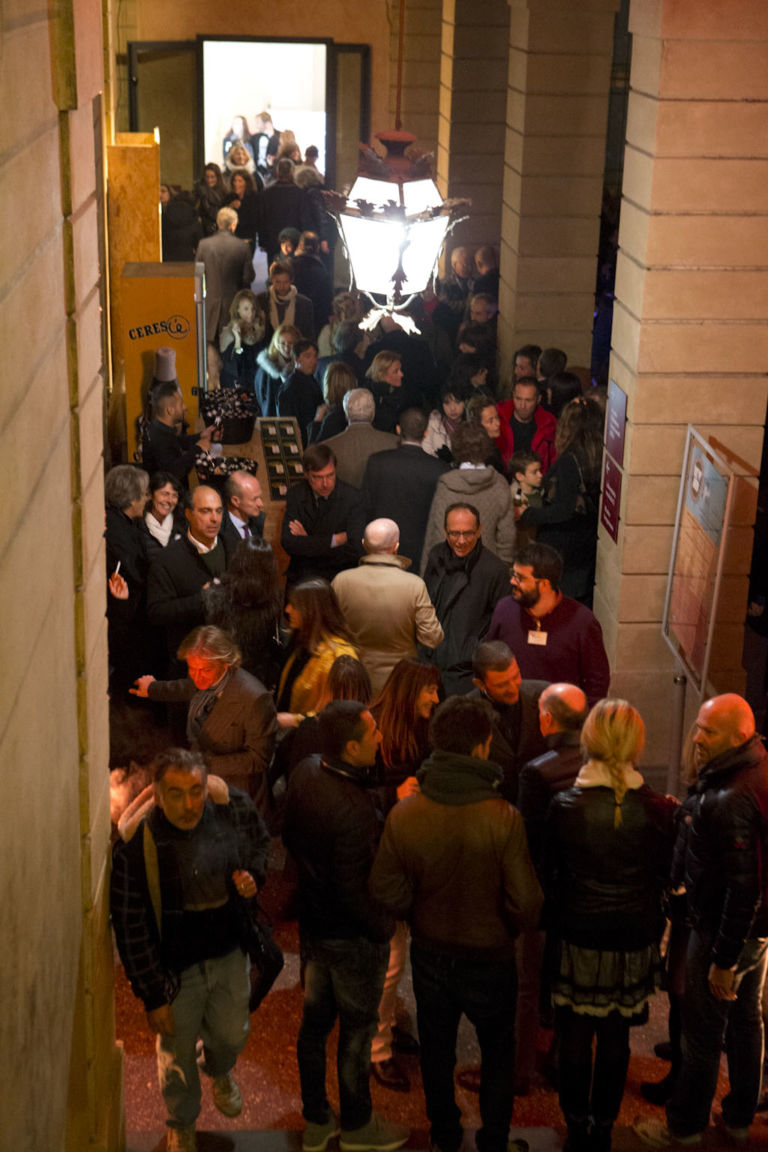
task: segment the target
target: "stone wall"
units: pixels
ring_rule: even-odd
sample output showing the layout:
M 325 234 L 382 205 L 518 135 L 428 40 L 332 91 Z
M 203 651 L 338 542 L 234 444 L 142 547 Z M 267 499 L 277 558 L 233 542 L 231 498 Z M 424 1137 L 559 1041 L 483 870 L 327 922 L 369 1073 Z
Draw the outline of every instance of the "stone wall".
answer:
M 768 389 L 765 366 L 768 362 L 768 231 L 768 9 L 758 0 L 742 0 L 727 6 L 701 0 L 665 0 L 653 5 L 631 1 L 630 18 L 633 47 L 610 375 L 626 393 L 628 418 L 618 542 L 600 534 L 596 604 L 616 670 L 612 690 L 628 696 L 653 720 L 650 758 L 666 756 L 674 660 L 660 632 L 687 423 L 734 455 L 737 475 L 759 471 Z M 742 690 L 741 651 L 755 501 L 739 502 L 728 542 L 724 607 L 729 636 L 717 653 L 717 689 Z

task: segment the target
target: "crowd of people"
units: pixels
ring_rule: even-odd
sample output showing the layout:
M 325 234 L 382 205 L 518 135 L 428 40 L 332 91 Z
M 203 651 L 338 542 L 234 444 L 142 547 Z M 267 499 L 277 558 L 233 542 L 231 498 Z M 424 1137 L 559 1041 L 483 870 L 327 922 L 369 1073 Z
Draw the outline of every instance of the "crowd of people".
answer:
M 209 446 L 217 430 L 187 435 L 182 395 L 167 363 L 157 368 L 139 466 L 119 464 L 106 478 L 109 654 L 114 766 L 140 760 L 152 779 L 119 821 L 112 877 L 112 916 L 124 969 L 157 1037 L 160 1085 L 168 1113 L 167 1148 L 193 1150 L 204 1073 L 220 1112 L 237 1117 L 243 1102 L 233 1070 L 249 1033 L 248 917 L 266 875 L 270 833 L 281 836 L 295 868 L 305 1007 L 296 1045 L 304 1120 L 303 1152 L 324 1152 L 337 1135 L 342 1152 L 389 1152 L 407 1143 L 408 1130 L 371 1109 L 370 1075 L 391 1092 L 411 1089 L 397 1052 L 418 1050 L 433 1152 L 459 1152 L 464 1134 L 453 1088 L 458 1024 L 464 1014 L 476 1029 L 480 1050 L 478 1152 L 508 1152 L 514 1097 L 529 1090 L 539 1029 L 551 1029 L 550 1051 L 570 1152 L 608 1152 L 624 1090 L 632 1027 L 643 1024 L 662 976 L 661 944 L 667 918 L 674 924 L 668 951 L 672 1072 L 648 1097 L 666 1105 L 666 1119 L 636 1126 L 650 1147 L 697 1146 L 708 1128 L 723 1043 L 732 1083 L 717 1124 L 723 1141 L 746 1144 L 762 1084 L 762 988 L 768 940 L 765 855 L 768 761 L 749 706 L 735 694 L 704 702 L 688 743 L 689 793 L 683 804 L 648 787 L 638 769 L 646 727 L 632 703 L 609 697 L 611 668 L 592 606 L 604 410 L 557 348 L 520 347 L 505 397 L 495 382 L 496 255 L 492 249 L 454 249 L 449 276 L 408 307 L 423 335 L 410 335 L 389 316 L 367 337 L 358 295 L 296 291 L 298 263 L 320 240 L 298 219 L 294 237 L 272 230 L 270 287 L 258 296 L 243 282 L 215 298 L 222 385 L 253 392 L 264 415 L 294 415 L 304 440 L 303 475 L 288 490 L 279 539 L 288 562 L 284 585 L 264 531 L 263 496 L 255 474 L 235 471 L 220 488 L 187 482 L 200 445 Z M 398 1028 L 394 1014 L 409 938 L 419 1039 Z M 251 261 L 234 210 L 222 203 L 215 216 L 244 281 Z M 326 1095 L 326 1042 L 338 1018 L 338 1116 Z M 234 123 L 224 163 L 257 168 Z M 275 154 L 276 185 L 293 183 L 293 159 Z

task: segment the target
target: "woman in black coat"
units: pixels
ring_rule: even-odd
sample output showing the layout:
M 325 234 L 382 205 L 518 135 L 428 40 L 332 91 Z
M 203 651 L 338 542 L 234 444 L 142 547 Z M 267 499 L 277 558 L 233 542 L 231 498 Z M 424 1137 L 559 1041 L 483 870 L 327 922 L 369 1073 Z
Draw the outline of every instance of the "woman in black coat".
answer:
M 562 592 L 591 607 L 594 580 L 603 438 L 604 413 L 596 399 L 589 397 L 581 397 L 571 401 L 565 406 L 558 421 L 555 440 L 557 457 L 544 476 L 542 506 L 525 508 L 520 520 L 521 526 L 536 525 L 536 539 L 555 548 L 563 558 Z
M 547 897 L 547 925 L 553 945 L 551 987 L 560 1039 L 560 1103 L 568 1128 L 568 1152 L 610 1152 L 612 1127 L 621 1105 L 628 1065 L 630 1026 L 647 1020 L 647 1000 L 657 988 L 660 970 L 659 945 L 664 925 L 662 898 L 670 872 L 676 802 L 649 789 L 635 767 L 644 746 L 644 724 L 638 712 L 624 700 L 601 700 L 591 711 L 582 730 L 581 746 L 586 760 L 573 787 L 556 795 L 551 802 L 544 837 L 544 878 Z M 592 1043 L 598 1041 L 593 1066 Z

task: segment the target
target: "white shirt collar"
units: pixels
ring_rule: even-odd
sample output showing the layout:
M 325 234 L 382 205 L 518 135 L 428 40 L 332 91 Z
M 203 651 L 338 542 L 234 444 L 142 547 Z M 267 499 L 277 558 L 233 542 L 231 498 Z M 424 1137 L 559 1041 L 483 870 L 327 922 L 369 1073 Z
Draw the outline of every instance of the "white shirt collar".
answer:
M 193 537 L 189 530 L 187 532 L 187 537 L 190 542 L 195 548 L 199 554 L 203 555 L 212 552 L 216 547 L 218 543 L 218 535 L 214 540 L 213 544 L 209 547 L 203 544 Z

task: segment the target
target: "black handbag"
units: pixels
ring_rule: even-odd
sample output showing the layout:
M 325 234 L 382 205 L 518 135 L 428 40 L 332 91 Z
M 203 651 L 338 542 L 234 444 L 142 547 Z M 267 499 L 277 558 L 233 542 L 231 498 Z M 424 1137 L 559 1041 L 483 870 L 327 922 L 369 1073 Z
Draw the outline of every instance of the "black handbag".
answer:
M 284 957 L 282 951 L 273 938 L 272 925 L 255 898 L 249 901 L 241 900 L 243 931 L 243 944 L 251 962 L 250 975 L 251 992 L 249 1002 L 250 1013 L 256 1011 L 276 980 L 284 965 Z

